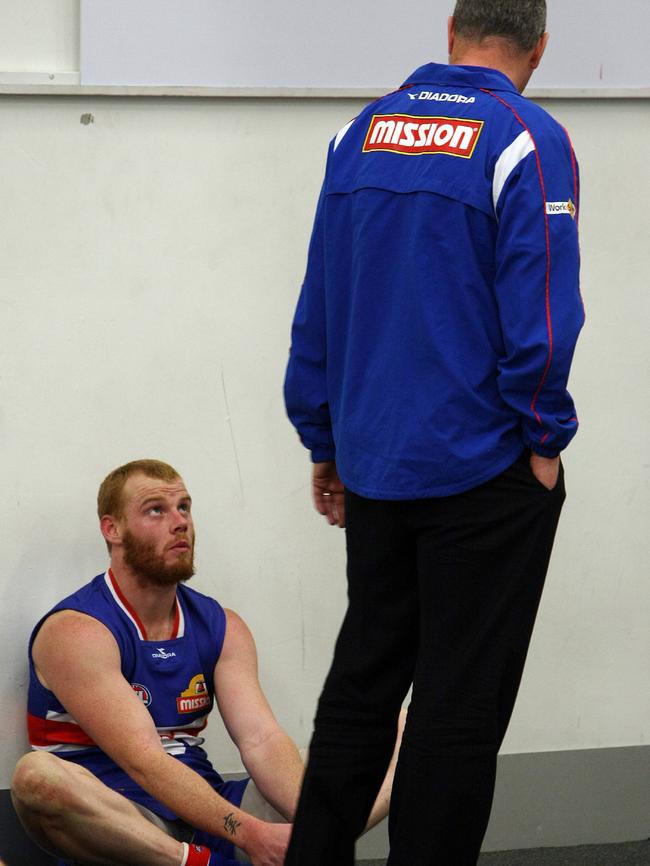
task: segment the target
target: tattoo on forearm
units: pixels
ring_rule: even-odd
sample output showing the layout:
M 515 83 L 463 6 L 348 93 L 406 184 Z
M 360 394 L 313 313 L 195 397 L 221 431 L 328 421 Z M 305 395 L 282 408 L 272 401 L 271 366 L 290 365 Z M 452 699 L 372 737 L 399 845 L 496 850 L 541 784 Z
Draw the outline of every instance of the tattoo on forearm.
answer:
M 226 831 L 230 833 L 234 836 L 236 833 L 237 828 L 241 825 L 241 822 L 237 821 L 234 816 L 233 811 L 224 817 L 224 827 Z

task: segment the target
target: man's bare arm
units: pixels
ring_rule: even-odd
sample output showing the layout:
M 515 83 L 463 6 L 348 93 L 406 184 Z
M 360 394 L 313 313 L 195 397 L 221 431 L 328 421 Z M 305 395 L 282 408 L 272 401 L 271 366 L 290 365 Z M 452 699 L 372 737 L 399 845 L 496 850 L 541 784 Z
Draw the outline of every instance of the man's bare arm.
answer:
M 33 649 L 33 657 L 39 677 L 94 742 L 151 795 L 193 826 L 230 840 L 248 852 L 254 866 L 281 866 L 288 842 L 289 828 L 265 823 L 241 811 L 218 795 L 197 773 L 165 753 L 151 717 L 121 673 L 119 649 L 109 630 L 93 617 L 71 611 L 62 611 L 48 618 L 38 633 Z
M 226 610 L 227 626 L 222 653 L 215 669 L 215 692 L 222 717 L 230 735 L 240 751 L 243 763 L 263 796 L 288 820 L 292 820 L 294 814 L 304 769 L 301 757 L 295 744 L 278 723 L 261 688 L 258 677 L 257 655 L 254 640 L 246 624 L 234 611 Z

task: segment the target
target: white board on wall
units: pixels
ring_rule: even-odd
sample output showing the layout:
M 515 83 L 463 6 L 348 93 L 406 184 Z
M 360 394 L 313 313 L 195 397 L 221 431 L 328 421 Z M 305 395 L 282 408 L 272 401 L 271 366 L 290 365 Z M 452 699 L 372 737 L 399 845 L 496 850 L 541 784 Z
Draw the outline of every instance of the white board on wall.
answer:
M 330 0 L 325 4 L 309 4 L 301 0 L 239 0 L 235 3 L 223 0 L 137 0 L 81 0 L 81 84 L 99 86 L 188 87 L 381 91 L 397 86 L 415 67 L 431 60 L 446 61 L 446 21 L 454 0 L 404 0 L 399 4 L 377 0 Z M 535 89 L 570 90 L 587 89 L 608 94 L 650 87 L 650 55 L 645 44 L 650 27 L 650 3 L 645 0 L 549 0 L 548 28 L 552 35 L 546 60 L 534 78 Z

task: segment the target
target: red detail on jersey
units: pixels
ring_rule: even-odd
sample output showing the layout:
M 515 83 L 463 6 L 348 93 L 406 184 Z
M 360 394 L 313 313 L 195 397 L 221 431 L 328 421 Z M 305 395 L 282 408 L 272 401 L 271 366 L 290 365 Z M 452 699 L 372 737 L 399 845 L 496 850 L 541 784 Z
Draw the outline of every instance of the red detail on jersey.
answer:
M 484 122 L 462 118 L 416 116 L 403 114 L 373 115 L 363 147 L 363 152 L 382 151 L 413 155 L 440 153 L 458 157 L 471 158 Z
M 152 697 L 150 691 L 144 686 L 138 683 L 132 683 L 131 686 L 133 690 L 144 705 L 146 707 L 150 706 L 152 702 Z
M 180 619 L 179 603 L 178 598 L 176 598 L 175 613 L 173 627 L 171 636 L 170 640 L 177 638 L 179 629 Z
M 137 625 L 141 632 L 144 640 L 148 640 L 146 630 L 136 611 L 131 605 L 122 592 L 113 574 L 111 568 L 108 571 L 109 578 L 116 594 L 121 602 L 127 610 Z
M 192 713 L 210 706 L 210 699 L 209 695 L 201 695 L 197 696 L 177 697 L 177 711 L 182 714 L 187 713 Z
M 186 866 L 209 866 L 210 862 L 211 852 L 209 848 L 189 843 L 188 854 L 186 862 Z
M 28 713 L 27 719 L 29 743 L 34 746 L 47 746 L 59 744 L 71 744 L 83 746 L 96 746 L 95 742 L 75 723 L 63 722 L 41 718 Z
M 191 713 L 210 706 L 211 700 L 205 681 L 203 674 L 197 674 L 191 680 L 187 688 L 177 698 L 177 710 L 179 714 Z
M 207 717 L 205 717 L 200 726 L 189 728 L 182 728 L 166 731 L 158 731 L 162 740 L 171 740 L 176 739 L 177 736 L 182 734 L 190 736 L 195 736 L 207 727 Z
M 147 632 L 142 622 L 137 613 L 122 592 L 110 568 L 108 571 L 109 578 L 116 594 L 135 622 L 140 630 L 144 640 L 148 640 Z M 175 610 L 173 627 L 171 636 L 169 640 L 175 639 L 178 635 L 180 620 L 179 602 L 177 597 L 175 600 Z

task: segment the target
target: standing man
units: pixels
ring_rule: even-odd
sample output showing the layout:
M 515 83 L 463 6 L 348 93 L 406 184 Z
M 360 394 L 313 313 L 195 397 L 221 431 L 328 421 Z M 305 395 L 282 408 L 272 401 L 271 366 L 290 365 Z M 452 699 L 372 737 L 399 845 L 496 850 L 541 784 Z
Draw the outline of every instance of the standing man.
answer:
M 578 170 L 567 132 L 544 111 L 521 95 L 547 44 L 545 0 L 458 0 L 448 27 L 450 65 L 428 64 L 416 70 L 401 88 L 367 107 L 332 141 L 309 252 L 307 272 L 295 315 L 285 389 L 288 414 L 312 456 L 316 510 L 347 531 L 349 605 L 317 711 L 310 757 L 286 862 L 288 866 L 347 865 L 389 761 L 396 715 L 412 682 L 413 694 L 393 789 L 390 814 L 391 866 L 469 866 L 476 863 L 491 808 L 497 757 L 514 705 L 565 493 L 560 455 L 577 430 L 576 412 L 566 388 L 574 347 L 584 319 L 578 277 Z

